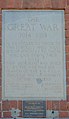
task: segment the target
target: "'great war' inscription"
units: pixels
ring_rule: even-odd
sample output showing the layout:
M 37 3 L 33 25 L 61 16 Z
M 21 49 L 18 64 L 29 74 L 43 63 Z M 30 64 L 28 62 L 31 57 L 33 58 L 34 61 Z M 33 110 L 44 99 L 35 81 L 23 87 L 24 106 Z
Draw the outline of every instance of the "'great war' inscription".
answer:
M 27 37 L 25 38 L 29 38 L 33 37 L 32 32 L 34 32 L 36 36 L 36 37 L 40 37 L 39 35 L 41 35 L 41 37 L 46 37 L 47 37 L 47 32 L 51 31 L 55 31 L 59 30 L 59 26 L 58 28 L 57 24 L 51 24 L 53 25 L 50 24 L 46 25 L 48 24 L 44 25 L 46 24 L 42 24 L 41 25 L 40 20 L 34 21 L 30 19 L 29 22 L 32 21 L 33 21 L 33 25 L 32 22 L 30 25 L 28 22 L 24 24 L 18 24 L 12 23 L 14 24 L 8 24 L 7 26 L 7 30 L 14 31 L 18 31 L 20 33 L 19 36 L 20 38 Z M 39 32 L 35 33 L 36 29 L 36 27 L 39 27 L 39 29 L 41 32 L 41 34 L 39 34 L 37 33 Z M 37 24 L 38 24 L 38 25 L 37 26 Z
M 25 98 L 33 97 L 31 98 L 37 97 L 38 98 L 45 97 L 49 99 L 65 99 L 66 97 L 66 91 L 65 82 L 66 78 L 65 65 L 65 43 L 64 24 L 64 12 L 63 10 L 59 11 L 55 10 L 56 11 L 43 11 L 37 10 L 39 11 L 3 11 L 3 42 L 2 40 L 3 48 L 2 46 L 3 52 L 2 51 L 3 55 L 2 54 L 3 61 L 2 65 L 3 69 L 3 74 L 4 72 L 3 78 L 4 82 L 3 83 L 3 87 L 5 87 L 3 90 L 4 94 L 3 94 L 5 98 L 20 98 L 27 97 Z

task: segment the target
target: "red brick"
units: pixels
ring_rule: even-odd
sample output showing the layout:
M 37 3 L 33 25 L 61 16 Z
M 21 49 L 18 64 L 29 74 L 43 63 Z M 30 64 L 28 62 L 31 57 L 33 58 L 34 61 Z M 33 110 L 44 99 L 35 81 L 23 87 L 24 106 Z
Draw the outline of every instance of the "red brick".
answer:
M 2 70 L 2 63 L 0 63 L 0 70 Z
M 2 62 L 2 54 L 0 54 L 0 62 Z M 0 72 L 2 73 L 1 69 Z
M 19 110 L 22 110 L 22 101 L 18 101 L 18 105 L 17 106 Z
M 17 101 L 16 101 L 12 100 L 14 101 L 9 101 L 10 107 L 10 108 L 14 108 L 17 109 Z
M 69 45 L 66 45 L 66 53 L 69 53 Z
M 69 14 L 65 14 L 65 20 L 68 21 L 69 21 Z
M 3 112 L 3 117 L 6 118 L 10 118 L 11 116 L 11 112 Z
M 2 23 L 2 15 L 0 15 L 0 23 Z
M 2 15 L 2 11 L 0 7 L 0 15 Z
M 2 0 L 0 0 L 0 7 L 1 9 Z
M 0 45 L 0 58 L 2 55 L 2 45 Z
M 68 118 L 69 117 L 68 112 L 62 111 L 63 112 L 59 112 L 59 117 L 62 118 Z
M 2 29 L 2 23 L 0 21 L 0 32 Z
M 67 4 L 66 0 L 51 0 L 52 4 L 52 8 L 56 8 L 56 9 L 60 8 L 61 10 L 61 8 L 64 9 L 66 8 L 66 4 Z
M 6 8 L 6 4 L 7 0 L 0 0 L 0 8 Z
M 67 109 L 67 102 L 65 101 L 60 101 L 60 110 L 66 111 Z
M 2 70 L 2 63 L 0 61 L 0 70 Z
M 2 41 L 0 37 L 0 47 L 2 45 Z
M 0 30 L 2 30 L 2 18 L 0 17 Z M 1 16 L 1 15 L 0 15 Z
M 2 78 L 0 76 L 0 87 L 2 84 Z
M 59 4 L 59 0 L 51 0 L 52 4 L 52 8 L 58 8 Z
M 0 119 L 1 117 L 1 111 L 0 113 Z
M 2 97 L 2 87 L 0 87 L 0 101 Z
M 52 8 L 52 4 L 51 0 L 45 0 L 44 4 L 43 5 L 44 8 Z
M 66 67 L 68 71 L 69 69 L 69 62 L 66 62 Z
M 69 30 L 69 21 L 66 21 L 65 25 L 65 29 L 68 30 Z
M 67 95 L 67 102 L 69 102 L 69 95 Z
M 67 70 L 66 73 L 66 77 L 69 77 L 69 70 Z
M 2 31 L 0 29 L 0 39 L 2 36 Z
M 2 107 L 3 111 L 8 111 L 13 108 L 17 109 L 17 101 L 9 101 L 7 100 L 2 102 Z
M 69 45 L 69 38 L 66 38 L 66 45 Z
M 23 8 L 38 8 L 36 9 L 40 8 L 44 8 L 44 7 L 46 3 L 46 1 L 44 0 L 23 0 Z
M 69 5 L 69 0 L 67 0 L 67 5 Z
M 0 65 L 0 85 L 1 87 L 2 77 L 2 69 Z M 1 63 L 0 62 L 0 64 L 1 64 Z
M 8 0 L 6 4 L 7 4 L 7 8 L 14 8 L 15 3 L 16 5 L 15 0 Z
M 47 101 L 47 110 L 52 110 L 52 101 Z
M 0 61 L 0 80 L 2 77 L 2 63 Z
M 0 79 L 2 76 L 2 70 L 0 70 Z
M 3 111 L 9 111 L 10 109 L 10 105 L 9 101 L 3 101 L 2 103 L 2 107 Z
M 66 38 L 69 38 L 69 30 L 66 30 Z
M 22 117 L 22 112 L 21 110 L 19 117 Z
M 0 104 L 0 112 L 1 110 L 1 102 Z
M 69 95 L 69 86 L 67 86 L 67 95 Z
M 67 109 L 69 112 L 69 101 L 67 104 Z
M 66 0 L 59 0 L 59 6 L 57 7 L 62 8 L 64 9 L 66 7 L 67 1 Z
M 15 8 L 22 8 L 23 6 L 23 0 L 15 0 Z
M 65 13 L 68 14 L 69 14 L 69 6 L 65 7 Z
M 67 85 L 69 85 L 69 77 L 67 78 L 66 79 Z
M 67 54 L 66 55 L 66 61 L 69 61 L 69 53 Z
M 59 110 L 59 101 L 52 101 L 52 109 L 55 110 Z
M 2 39 L 0 37 L 0 47 L 2 44 Z

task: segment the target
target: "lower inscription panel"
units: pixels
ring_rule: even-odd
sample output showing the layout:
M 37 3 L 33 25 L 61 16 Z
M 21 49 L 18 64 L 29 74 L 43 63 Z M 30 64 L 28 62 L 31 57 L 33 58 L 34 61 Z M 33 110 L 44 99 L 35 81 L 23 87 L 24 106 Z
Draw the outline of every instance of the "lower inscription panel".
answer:
M 39 101 L 38 100 L 36 101 L 37 100 L 33 101 L 28 100 L 30 101 L 23 101 L 23 117 L 26 118 L 45 118 L 46 116 L 46 101 Z

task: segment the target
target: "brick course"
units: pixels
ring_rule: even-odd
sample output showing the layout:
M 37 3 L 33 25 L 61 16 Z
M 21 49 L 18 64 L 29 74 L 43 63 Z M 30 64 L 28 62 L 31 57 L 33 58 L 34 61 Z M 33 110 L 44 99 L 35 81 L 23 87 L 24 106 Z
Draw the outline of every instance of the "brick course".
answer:
M 59 112 L 59 117 L 64 118 L 68 118 L 69 116 L 69 115 L 68 111 L 63 111 Z

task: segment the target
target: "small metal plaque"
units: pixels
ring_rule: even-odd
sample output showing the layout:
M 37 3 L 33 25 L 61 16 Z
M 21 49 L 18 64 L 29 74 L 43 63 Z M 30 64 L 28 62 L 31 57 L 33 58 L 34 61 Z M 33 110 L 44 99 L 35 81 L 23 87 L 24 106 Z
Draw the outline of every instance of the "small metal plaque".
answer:
M 46 116 L 46 101 L 32 101 L 28 100 L 30 101 L 23 101 L 23 117 L 26 118 L 35 118 L 33 117 L 38 118 L 43 118 L 41 117 L 45 118 Z

